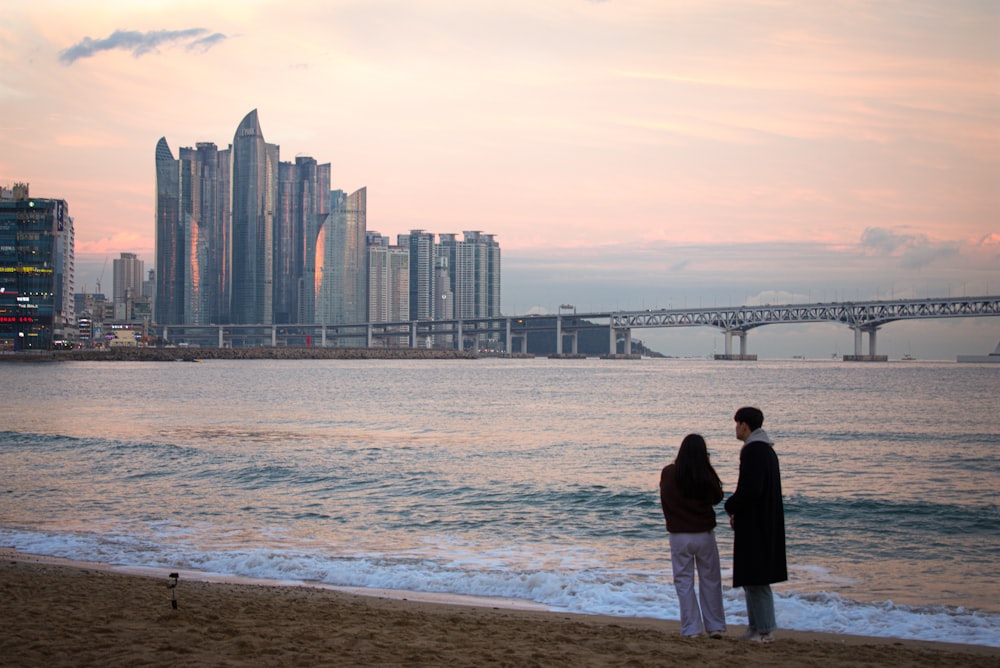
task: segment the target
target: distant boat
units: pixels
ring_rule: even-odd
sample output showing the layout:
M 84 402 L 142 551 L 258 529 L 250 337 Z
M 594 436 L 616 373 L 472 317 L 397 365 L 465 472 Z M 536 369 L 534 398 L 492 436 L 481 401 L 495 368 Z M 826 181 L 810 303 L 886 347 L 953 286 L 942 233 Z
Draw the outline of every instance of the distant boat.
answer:
M 999 342 L 994 351 L 987 355 L 959 355 L 957 358 L 957 362 L 975 363 L 977 362 L 1000 363 L 1000 344 Z
M 901 358 L 902 361 L 914 361 L 917 359 L 908 353 L 904 354 Z

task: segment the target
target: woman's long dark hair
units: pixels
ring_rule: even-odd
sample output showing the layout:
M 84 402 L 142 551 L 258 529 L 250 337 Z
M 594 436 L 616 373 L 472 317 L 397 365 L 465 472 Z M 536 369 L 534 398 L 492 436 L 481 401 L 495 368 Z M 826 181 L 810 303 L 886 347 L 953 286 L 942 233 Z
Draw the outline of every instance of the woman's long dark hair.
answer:
M 721 481 L 711 464 L 705 439 L 700 434 L 689 434 L 683 439 L 674 463 L 677 484 L 683 496 L 693 498 L 705 500 L 714 504 L 721 495 L 722 490 Z

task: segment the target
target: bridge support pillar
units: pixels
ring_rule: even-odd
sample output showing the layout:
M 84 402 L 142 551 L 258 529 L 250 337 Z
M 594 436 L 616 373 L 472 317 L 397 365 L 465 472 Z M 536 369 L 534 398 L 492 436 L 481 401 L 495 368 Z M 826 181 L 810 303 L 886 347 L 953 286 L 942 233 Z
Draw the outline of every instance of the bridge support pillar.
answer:
M 855 334 L 855 339 L 854 354 L 859 357 L 863 355 L 863 333 L 867 332 L 868 336 L 868 355 L 873 356 L 877 355 L 877 327 L 863 329 L 859 327 L 854 330 Z
M 373 328 L 370 322 L 366 324 L 366 348 L 372 348 L 373 340 Z
M 325 323 L 321 327 L 321 347 L 325 348 L 327 345 L 327 327 Z
M 877 334 L 878 326 L 861 326 L 853 328 L 855 341 L 854 348 L 854 354 L 850 356 L 845 355 L 845 361 L 887 361 L 887 356 L 877 354 Z M 864 355 L 863 346 L 863 334 L 868 333 L 868 353 Z
M 463 323 L 460 319 L 457 322 L 457 332 L 456 339 L 454 343 L 456 350 L 464 350 L 464 344 Z
M 277 326 L 272 325 L 271 330 L 271 347 L 276 347 L 277 339 Z
M 739 340 L 739 355 L 742 356 L 746 354 L 746 344 L 747 332 L 744 330 L 727 330 L 725 333 L 725 355 L 729 356 L 733 355 L 733 337 L 736 336 Z
M 623 352 L 620 354 L 631 355 L 631 328 L 615 329 L 612 325 L 609 329 L 609 354 L 613 356 L 619 354 L 617 348 L 617 338 L 620 331 L 623 341 Z
M 221 349 L 224 347 L 224 330 L 223 326 L 219 326 L 218 331 L 218 348 Z
M 410 326 L 410 348 L 417 348 L 417 321 L 411 321 Z
M 563 351 L 562 332 L 561 319 L 561 315 L 557 314 L 556 321 L 556 355 L 562 355 Z

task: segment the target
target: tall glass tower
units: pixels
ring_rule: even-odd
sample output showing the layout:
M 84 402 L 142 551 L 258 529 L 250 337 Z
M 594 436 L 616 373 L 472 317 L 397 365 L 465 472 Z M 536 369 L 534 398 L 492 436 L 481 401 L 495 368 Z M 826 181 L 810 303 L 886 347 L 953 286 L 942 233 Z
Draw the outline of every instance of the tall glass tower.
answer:
M 206 324 L 227 322 L 229 310 L 229 192 L 230 150 L 219 151 L 213 143 L 199 142 L 196 149 L 181 147 L 179 159 L 175 160 L 165 138 L 160 138 L 156 150 L 156 279 L 154 320 L 161 324 Z
M 316 307 L 316 321 L 323 324 L 362 323 L 367 321 L 368 298 L 366 228 L 366 188 L 362 188 L 349 195 L 340 190 L 330 192 L 330 212 L 325 223 L 323 256 Z
M 331 170 L 330 163 L 319 164 L 312 157 L 298 156 L 294 163 L 281 161 L 279 171 L 279 207 L 275 222 L 274 265 L 274 319 L 275 323 L 292 322 L 313 322 L 315 311 L 315 252 L 317 235 L 328 211 Z
M 174 158 L 165 138 L 161 137 L 157 144 L 155 156 L 156 170 L 156 224 L 155 247 L 156 280 L 154 321 L 168 325 L 185 323 L 184 312 L 186 258 L 184 226 L 185 217 L 182 211 L 180 165 Z
M 255 110 L 247 115 L 237 128 L 232 147 L 232 208 L 231 303 L 230 321 L 236 324 L 271 324 L 273 320 L 273 238 L 277 191 L 279 146 L 265 143 Z

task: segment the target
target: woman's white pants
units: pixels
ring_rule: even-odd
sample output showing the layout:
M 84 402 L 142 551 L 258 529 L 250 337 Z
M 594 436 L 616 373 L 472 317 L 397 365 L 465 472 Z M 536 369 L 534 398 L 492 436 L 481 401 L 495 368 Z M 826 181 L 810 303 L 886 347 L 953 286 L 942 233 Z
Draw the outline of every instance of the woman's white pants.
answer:
M 682 635 L 689 636 L 726 631 L 726 627 L 722 596 L 721 572 L 719 554 L 714 531 L 699 533 L 673 533 L 669 534 L 674 583 L 679 603 Z M 695 571 L 698 576 L 697 596 L 695 589 Z

